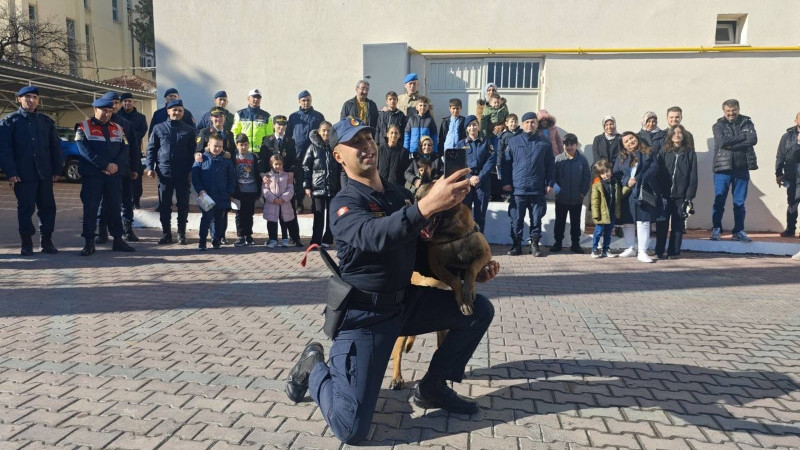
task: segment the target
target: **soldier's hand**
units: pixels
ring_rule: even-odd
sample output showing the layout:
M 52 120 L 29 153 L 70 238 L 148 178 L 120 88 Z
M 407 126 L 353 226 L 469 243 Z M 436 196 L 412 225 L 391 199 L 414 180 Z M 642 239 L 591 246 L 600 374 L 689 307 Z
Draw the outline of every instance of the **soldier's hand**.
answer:
M 147 169 L 146 174 L 149 178 L 155 178 L 155 172 L 152 170 L 148 170 Z
M 496 276 L 500 269 L 500 263 L 494 260 L 490 260 L 479 272 L 476 277 L 476 281 L 483 283 L 488 281 L 492 279 Z
M 778 187 L 781 187 L 783 182 L 783 176 L 778 176 L 777 175 L 776 180 Z
M 547 186 L 546 189 L 546 193 L 549 195 L 554 193 L 554 188 L 550 186 Z
M 503 191 L 507 192 L 511 192 L 513 190 L 512 185 L 506 185 L 502 187 Z
M 446 210 L 460 203 L 469 192 L 470 189 L 468 180 L 462 179 L 471 173 L 469 168 L 465 168 L 452 174 L 448 178 L 443 177 L 438 179 L 433 185 L 431 189 L 425 197 L 419 201 L 418 206 L 421 214 L 427 219 L 437 212 Z
M 311 197 L 311 193 L 312 193 L 311 189 L 305 189 L 305 193 L 307 197 Z
M 109 175 L 114 175 L 118 170 L 118 166 L 114 163 L 110 163 L 106 166 L 105 170 L 108 174 Z
M 200 163 L 202 163 L 202 153 L 196 152 L 194 158 L 195 162 Z
M 8 178 L 9 186 L 13 188 L 15 184 L 21 182 L 21 179 L 17 176 L 12 177 Z
M 135 180 L 138 179 L 138 172 L 134 171 L 132 171 L 131 176 L 131 180 Z
M 53 175 L 53 181 L 54 183 L 58 181 L 59 177 L 58 175 Z

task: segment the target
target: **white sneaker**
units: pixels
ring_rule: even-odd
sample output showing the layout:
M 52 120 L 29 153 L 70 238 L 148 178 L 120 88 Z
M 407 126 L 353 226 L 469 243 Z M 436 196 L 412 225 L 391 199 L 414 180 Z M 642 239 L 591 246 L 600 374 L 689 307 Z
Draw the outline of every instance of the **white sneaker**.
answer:
M 716 241 L 720 240 L 720 232 L 721 232 L 720 228 L 713 228 L 712 231 L 710 238 L 710 240 Z
M 274 249 L 277 245 L 278 244 L 276 240 L 269 240 L 270 241 L 266 244 L 266 248 L 267 247 L 271 249 Z
M 743 231 L 740 231 L 732 235 L 731 239 L 737 241 L 743 242 L 744 243 L 748 243 L 752 241 L 747 234 Z
M 280 247 L 288 247 L 289 243 L 288 239 L 282 239 L 281 244 L 280 242 Z
M 648 263 L 652 263 L 653 259 L 646 253 L 640 252 L 639 254 L 638 252 L 637 260 L 641 262 Z
M 795 261 L 800 261 L 800 252 L 797 253 L 790 258 Z
M 617 256 L 620 258 L 625 258 L 632 257 L 636 255 L 636 250 L 632 248 L 627 248 Z

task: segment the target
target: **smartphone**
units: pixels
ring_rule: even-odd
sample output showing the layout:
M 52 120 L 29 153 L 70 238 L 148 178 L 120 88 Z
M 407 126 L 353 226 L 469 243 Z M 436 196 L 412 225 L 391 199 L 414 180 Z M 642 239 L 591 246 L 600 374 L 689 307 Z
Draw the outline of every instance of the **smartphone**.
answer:
M 454 173 L 467 167 L 466 160 L 466 150 L 462 149 L 449 149 L 445 150 L 444 159 L 444 167 L 445 177 L 448 177 Z

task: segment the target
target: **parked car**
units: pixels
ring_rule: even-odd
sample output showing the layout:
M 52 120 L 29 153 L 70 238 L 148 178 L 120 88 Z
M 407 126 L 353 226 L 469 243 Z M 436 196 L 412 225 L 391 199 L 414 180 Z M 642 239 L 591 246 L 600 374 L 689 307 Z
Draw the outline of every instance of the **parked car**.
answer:
M 64 163 L 63 175 L 68 182 L 75 183 L 80 182 L 81 177 L 78 170 L 78 161 L 80 156 L 77 145 L 74 141 L 75 135 L 75 130 L 67 127 L 57 127 L 57 132 L 59 133 L 61 140 L 61 145 L 62 159 Z

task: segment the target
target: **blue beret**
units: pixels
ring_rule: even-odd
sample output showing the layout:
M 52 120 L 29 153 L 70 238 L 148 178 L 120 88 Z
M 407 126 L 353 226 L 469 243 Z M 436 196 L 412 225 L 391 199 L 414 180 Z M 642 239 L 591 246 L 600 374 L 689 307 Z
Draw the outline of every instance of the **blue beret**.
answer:
M 227 98 L 228 96 L 226 92 L 227 91 L 222 90 L 215 93 L 214 98 L 215 99 L 223 97 Z
M 120 98 L 119 94 L 118 93 L 113 91 L 108 91 L 110 92 L 106 92 L 103 96 L 104 98 L 108 98 L 112 100 L 119 100 Z
M 464 126 L 470 125 L 469 124 L 474 121 L 478 121 L 478 118 L 474 115 L 470 115 L 465 118 Z
M 307 90 L 302 90 L 298 95 L 298 100 L 311 95 L 309 91 Z
M 39 88 L 34 86 L 26 86 L 22 88 L 16 93 L 17 97 L 21 97 L 27 94 L 31 94 L 39 95 Z
M 178 93 L 177 89 L 173 88 L 170 88 L 166 90 L 164 94 L 164 97 L 166 97 L 171 94 L 178 94 Z
M 122 101 L 128 99 L 132 99 L 133 97 L 131 93 L 124 93 L 120 95 L 120 101 Z
M 178 99 L 170 101 L 166 106 L 167 111 L 168 110 L 175 107 L 179 106 L 183 107 L 183 103 L 182 100 Z
M 92 106 L 98 108 L 113 108 L 113 100 L 109 98 L 104 96 L 97 99 L 92 103 Z
M 417 74 L 415 73 L 410 73 L 406 75 L 404 79 L 404 84 L 409 82 L 412 81 L 417 80 L 419 79 Z
M 531 119 L 536 119 L 537 117 L 535 113 L 533 112 L 527 112 L 522 116 L 521 121 L 522 122 L 524 122 Z

